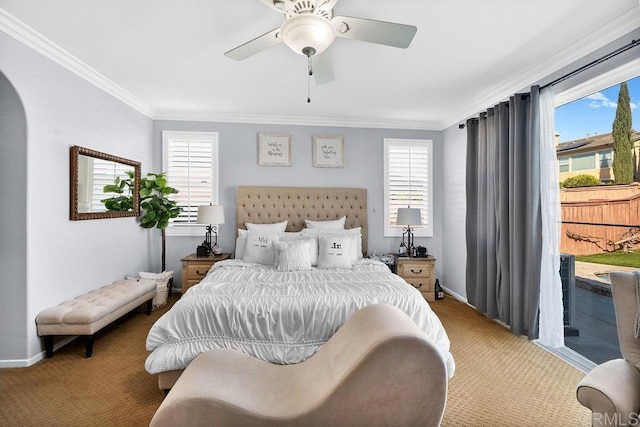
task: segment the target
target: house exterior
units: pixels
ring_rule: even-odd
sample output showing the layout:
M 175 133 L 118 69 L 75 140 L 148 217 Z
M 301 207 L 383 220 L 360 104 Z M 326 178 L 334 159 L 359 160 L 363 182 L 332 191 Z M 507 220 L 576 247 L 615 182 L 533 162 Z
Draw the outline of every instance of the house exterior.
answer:
M 599 179 L 603 182 L 611 182 L 615 179 L 612 168 L 613 158 L 613 137 L 611 133 L 599 135 L 587 136 L 584 138 L 563 143 L 557 145 L 556 151 L 559 164 L 559 181 L 561 182 L 568 178 L 578 175 L 585 174 L 591 175 Z M 638 181 L 640 177 L 640 133 L 634 130 L 632 134 L 632 139 L 634 143 L 635 180 Z

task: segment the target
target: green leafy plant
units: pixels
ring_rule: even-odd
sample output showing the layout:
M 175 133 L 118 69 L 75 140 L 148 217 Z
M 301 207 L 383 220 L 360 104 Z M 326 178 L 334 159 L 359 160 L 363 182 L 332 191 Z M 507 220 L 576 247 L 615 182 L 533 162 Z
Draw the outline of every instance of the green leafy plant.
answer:
M 171 219 L 177 217 L 182 211 L 175 201 L 168 198 L 169 194 L 177 194 L 178 190 L 167 185 L 165 173 L 149 173 L 140 180 L 140 207 L 144 212 L 140 220 L 140 226 L 144 228 L 157 228 L 162 230 L 162 270 L 165 271 L 166 261 L 166 237 L 165 230 L 168 226 Z M 113 184 L 104 185 L 103 191 L 105 194 L 114 193 L 119 196 L 101 200 L 109 211 L 125 211 L 133 209 L 133 198 L 132 194 L 134 173 L 127 171 L 128 178 L 116 177 Z
M 157 174 L 149 173 L 141 179 L 140 188 L 140 207 L 144 210 L 144 214 L 141 218 L 141 226 L 144 228 L 154 228 L 165 229 L 168 227 L 170 219 L 175 218 L 181 213 L 181 209 L 174 200 L 169 199 L 167 196 L 171 194 L 177 194 L 178 190 L 172 187 L 167 186 L 167 181 L 164 173 Z
M 152 173 L 148 173 L 140 182 L 140 207 L 145 211 L 141 219 L 141 227 L 146 228 L 157 228 L 162 230 L 162 271 L 166 270 L 166 234 L 165 229 L 168 227 L 170 219 L 175 218 L 179 215 L 182 209 L 177 205 L 176 201 L 169 199 L 167 196 L 171 194 L 177 194 L 178 190 L 167 185 L 165 173 L 156 174 Z
M 105 206 L 108 211 L 120 211 L 118 212 L 128 211 L 133 209 L 133 198 L 132 191 L 134 187 L 133 183 L 134 175 L 134 171 L 126 171 L 128 178 L 116 177 L 113 184 L 108 184 L 103 187 L 103 194 L 115 193 L 118 196 L 102 199 L 101 201 Z
M 561 182 L 560 185 L 563 188 L 588 187 L 600 185 L 601 181 L 597 178 L 592 175 L 585 174 L 581 174 L 573 177 L 570 177 Z

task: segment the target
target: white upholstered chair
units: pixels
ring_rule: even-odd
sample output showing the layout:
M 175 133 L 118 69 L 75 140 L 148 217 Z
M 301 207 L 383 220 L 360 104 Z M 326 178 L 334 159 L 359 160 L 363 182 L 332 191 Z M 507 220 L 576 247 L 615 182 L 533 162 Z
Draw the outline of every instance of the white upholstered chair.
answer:
M 580 403 L 592 410 L 592 425 L 597 426 L 621 426 L 640 425 L 640 339 L 635 337 L 635 332 L 640 302 L 637 295 L 640 277 L 640 273 L 622 272 L 613 272 L 610 274 L 613 299 L 615 308 L 618 334 L 623 359 L 610 360 L 598 366 L 588 373 L 578 385 L 577 390 L 577 398 Z

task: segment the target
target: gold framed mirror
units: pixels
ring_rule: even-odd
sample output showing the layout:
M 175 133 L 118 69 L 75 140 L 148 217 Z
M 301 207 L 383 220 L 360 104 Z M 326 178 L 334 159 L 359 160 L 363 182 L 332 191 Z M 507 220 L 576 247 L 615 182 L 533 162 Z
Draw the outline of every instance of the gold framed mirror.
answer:
M 140 216 L 139 196 L 141 170 L 140 162 L 130 160 L 78 146 L 71 146 L 70 153 L 70 220 L 85 220 Z

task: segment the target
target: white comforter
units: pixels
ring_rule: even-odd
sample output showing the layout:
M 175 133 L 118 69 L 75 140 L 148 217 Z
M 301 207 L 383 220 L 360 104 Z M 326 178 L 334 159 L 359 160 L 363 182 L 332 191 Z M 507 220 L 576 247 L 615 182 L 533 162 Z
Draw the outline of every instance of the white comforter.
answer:
M 449 351 L 450 343 L 444 328 L 419 291 L 394 274 L 381 261 L 361 260 L 350 270 L 335 269 L 329 270 L 315 268 L 311 271 L 281 272 L 272 267 L 244 263 L 238 260 L 217 262 L 201 283 L 193 287 L 165 314 L 151 327 L 145 346 L 151 352 L 144 365 L 150 374 L 185 368 L 198 354 L 214 348 L 235 348 L 266 361 L 279 364 L 297 363 L 311 357 L 359 308 L 379 302 L 389 303 L 403 310 L 426 334 L 440 351 L 446 363 L 449 375 L 453 375 L 455 364 Z

